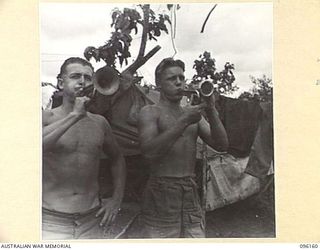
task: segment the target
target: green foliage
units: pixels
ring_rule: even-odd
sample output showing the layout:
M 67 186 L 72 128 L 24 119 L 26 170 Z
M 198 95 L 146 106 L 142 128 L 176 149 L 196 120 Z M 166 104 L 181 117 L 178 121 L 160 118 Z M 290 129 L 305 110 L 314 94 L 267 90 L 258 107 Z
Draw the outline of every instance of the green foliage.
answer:
M 128 65 L 128 58 L 132 56 L 129 51 L 132 39 L 131 32 L 134 31 L 136 35 L 138 31 L 138 24 L 142 24 L 142 19 L 140 14 L 137 10 L 133 9 L 126 8 L 122 11 L 116 8 L 113 11 L 111 16 L 112 20 L 111 26 L 115 30 L 111 33 L 111 37 L 106 43 L 106 44 L 96 49 L 93 47 L 87 47 L 84 54 L 87 60 L 90 60 L 92 56 L 97 61 L 104 60 L 107 65 L 110 66 L 115 67 L 115 63 L 117 58 L 121 66 L 124 62 Z
M 150 9 L 148 34 L 150 40 L 154 39 L 153 40 L 157 41 L 156 37 L 158 37 L 160 36 L 162 31 L 163 31 L 168 34 L 168 30 L 166 26 L 165 22 L 168 22 L 171 26 L 171 22 L 169 16 L 165 14 L 160 14 L 156 15 L 153 10 Z
M 266 75 L 263 75 L 262 78 L 256 78 L 252 76 L 250 76 L 250 78 L 254 86 L 248 91 L 243 92 L 239 97 L 239 99 L 254 100 L 262 102 L 271 101 L 272 101 L 273 97 L 273 88 L 272 79 L 266 77 Z
M 111 25 L 114 29 L 109 40 L 107 41 L 105 45 L 101 46 L 97 49 L 93 47 L 87 47 L 84 53 L 85 58 L 89 60 L 93 57 L 97 61 L 104 60 L 108 66 L 114 67 L 117 59 L 122 67 L 122 63 L 128 64 L 128 60 L 131 56 L 130 49 L 132 38 L 131 34 L 133 31 L 135 35 L 137 35 L 139 26 L 144 27 L 144 21 L 142 16 L 140 12 L 144 12 L 148 6 L 146 5 L 138 5 L 140 13 L 137 9 L 124 8 L 122 11 L 117 8 L 113 10 L 111 15 L 112 21 Z M 168 34 L 168 30 L 166 26 L 166 22 L 171 23 L 168 15 L 162 14 L 156 14 L 150 8 L 149 12 L 147 33 L 150 40 L 158 40 L 155 38 L 160 36 L 162 31 Z
M 194 61 L 193 67 L 196 71 L 196 73 L 192 79 L 192 85 L 198 85 L 201 81 L 206 80 L 212 80 L 216 91 L 220 93 L 229 94 L 233 92 L 239 88 L 233 85 L 235 78 L 233 74 L 232 70 L 234 70 L 234 65 L 227 62 L 224 67 L 224 69 L 220 72 L 216 71 L 215 63 L 215 59 L 211 57 L 211 54 L 206 51 L 198 57 L 200 58 Z

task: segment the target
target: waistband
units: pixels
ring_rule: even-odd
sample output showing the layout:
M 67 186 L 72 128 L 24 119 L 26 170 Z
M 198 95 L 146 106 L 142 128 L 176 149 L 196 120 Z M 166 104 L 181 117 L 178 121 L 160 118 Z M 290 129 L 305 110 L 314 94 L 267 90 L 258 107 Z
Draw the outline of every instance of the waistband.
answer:
M 196 184 L 195 175 L 190 175 L 192 176 L 175 177 L 169 176 L 150 176 L 149 179 L 149 183 L 157 183 L 161 182 L 166 183 L 179 183 L 184 184 L 191 183 L 194 185 L 198 185 Z
M 42 207 L 42 212 L 48 215 L 49 215 L 66 218 L 75 218 L 84 217 L 98 211 L 101 207 L 101 205 L 99 205 L 95 207 L 86 211 L 77 213 L 69 213 L 52 210 Z
M 151 179 L 156 179 L 171 180 L 186 180 L 195 179 L 195 175 L 184 176 L 180 177 L 170 176 L 156 176 L 152 175 L 148 178 Z

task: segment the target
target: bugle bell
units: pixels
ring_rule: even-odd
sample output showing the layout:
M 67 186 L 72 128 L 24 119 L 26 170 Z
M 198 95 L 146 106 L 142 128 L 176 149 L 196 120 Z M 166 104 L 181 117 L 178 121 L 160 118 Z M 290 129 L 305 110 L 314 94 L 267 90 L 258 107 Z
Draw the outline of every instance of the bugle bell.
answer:
M 187 96 L 189 100 L 190 100 L 192 105 L 196 105 L 201 103 L 201 98 L 204 97 L 209 97 L 214 93 L 214 89 L 213 82 L 209 80 L 205 80 L 201 82 L 200 82 L 198 88 L 188 89 L 187 89 L 183 91 L 183 95 Z
M 78 96 L 86 96 L 92 98 L 94 98 L 95 94 L 95 90 L 96 91 L 103 95 L 107 96 L 112 95 L 119 89 L 120 81 L 120 76 L 118 72 L 114 69 L 110 67 L 106 66 L 104 66 L 96 71 L 93 77 L 93 84 L 89 85 L 85 87 L 79 92 Z
M 213 81 L 206 80 L 202 81 L 199 85 L 199 91 L 202 96 L 208 97 L 212 95 L 214 91 L 214 86 L 212 82 Z

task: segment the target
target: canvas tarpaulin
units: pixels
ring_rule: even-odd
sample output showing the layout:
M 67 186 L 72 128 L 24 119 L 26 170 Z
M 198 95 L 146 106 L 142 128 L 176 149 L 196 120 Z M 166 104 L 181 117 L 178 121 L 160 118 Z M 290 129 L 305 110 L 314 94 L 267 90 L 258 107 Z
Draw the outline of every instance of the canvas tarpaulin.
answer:
M 108 97 L 110 96 L 97 95 L 95 105 L 90 109 L 94 113 L 100 114 L 106 118 L 109 122 L 112 128 L 113 132 L 122 151 L 125 156 L 140 155 L 141 153 L 139 148 L 139 144 L 137 126 L 138 115 L 141 108 L 147 104 L 153 103 L 143 92 L 138 85 L 133 84 L 129 86 L 120 85 L 120 90 L 114 96 Z
M 215 157 L 208 158 L 208 166 L 206 176 L 206 182 L 205 187 L 206 191 L 205 204 L 205 210 L 210 211 L 233 203 L 244 199 L 258 192 L 260 188 L 260 184 L 259 179 L 248 174 L 244 173 L 248 159 L 248 157 L 242 158 L 236 158 L 229 154 L 216 154 Z
M 262 110 L 258 101 L 249 101 L 236 99 L 227 97 L 220 95 L 216 103 L 220 118 L 226 130 L 228 136 L 229 144 L 228 153 L 229 153 L 236 157 L 245 157 L 249 155 L 256 133 L 258 126 L 259 122 L 259 118 L 261 114 Z
M 262 178 L 271 173 L 270 170 L 271 166 L 273 169 L 273 156 L 274 152 L 273 147 L 273 120 L 272 103 L 260 103 L 263 110 L 260 121 L 259 126 L 250 154 L 248 163 L 245 172 L 259 178 Z
M 260 112 L 257 120 L 258 126 L 257 132 L 254 134 L 253 143 L 250 148 L 249 155 L 243 158 L 237 158 L 228 153 L 224 154 L 220 154 L 209 148 L 207 153 L 208 163 L 206 174 L 206 183 L 204 187 L 206 195 L 205 200 L 205 207 L 207 211 L 213 210 L 246 198 L 260 191 L 265 176 L 272 173 L 273 159 L 273 126 L 272 103 L 260 103 L 260 105 L 262 112 Z

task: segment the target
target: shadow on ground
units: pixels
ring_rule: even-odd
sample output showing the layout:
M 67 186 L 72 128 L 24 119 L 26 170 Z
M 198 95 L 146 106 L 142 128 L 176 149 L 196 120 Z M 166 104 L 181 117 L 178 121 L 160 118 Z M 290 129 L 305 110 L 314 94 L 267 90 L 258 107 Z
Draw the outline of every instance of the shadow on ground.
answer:
M 253 197 L 213 211 L 206 214 L 206 220 L 207 238 L 270 238 L 275 237 L 275 231 L 274 214 L 272 210 L 267 207 L 263 207 L 261 201 L 257 197 Z

